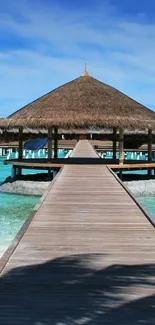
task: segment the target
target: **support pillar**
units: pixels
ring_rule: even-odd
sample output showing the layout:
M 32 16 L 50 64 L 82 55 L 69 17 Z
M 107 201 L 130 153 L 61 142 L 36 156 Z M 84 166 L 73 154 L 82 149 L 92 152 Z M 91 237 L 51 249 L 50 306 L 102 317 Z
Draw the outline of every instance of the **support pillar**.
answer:
M 48 131 L 48 159 L 51 159 L 52 155 L 52 128 L 49 128 Z
M 54 129 L 54 159 L 57 159 L 58 157 L 58 129 L 56 126 Z
M 51 168 L 48 169 L 48 175 L 47 173 L 48 177 L 47 175 L 47 180 L 51 180 L 52 179 Z
M 18 158 L 19 160 L 23 158 L 23 129 L 21 126 L 19 129 L 19 138 L 18 153 Z M 18 174 L 18 176 L 21 176 L 22 172 L 22 168 L 17 168 L 16 170 L 16 174 L 15 178 Z
M 151 162 L 152 160 L 152 131 L 150 128 L 148 131 L 148 161 Z
M 58 171 L 57 170 L 53 170 L 53 178 L 57 175 Z
M 11 169 L 11 177 L 14 181 L 16 178 L 16 167 L 13 165 Z
M 122 181 L 122 169 L 119 169 L 119 177 Z
M 117 143 L 116 139 L 117 133 L 117 128 L 113 128 L 113 159 L 116 159 L 116 147 Z
M 121 126 L 119 129 L 119 164 L 123 164 L 124 156 L 124 130 Z
M 19 139 L 18 154 L 18 159 L 22 159 L 23 157 L 23 138 L 22 140 L 23 133 L 23 129 L 21 128 L 19 128 Z
M 148 162 L 152 162 L 152 131 L 150 128 L 148 131 Z M 152 172 L 152 170 L 150 169 L 148 169 L 148 176 L 151 176 Z
M 16 168 L 16 176 L 21 176 L 22 174 L 22 168 L 18 168 L 20 167 Z

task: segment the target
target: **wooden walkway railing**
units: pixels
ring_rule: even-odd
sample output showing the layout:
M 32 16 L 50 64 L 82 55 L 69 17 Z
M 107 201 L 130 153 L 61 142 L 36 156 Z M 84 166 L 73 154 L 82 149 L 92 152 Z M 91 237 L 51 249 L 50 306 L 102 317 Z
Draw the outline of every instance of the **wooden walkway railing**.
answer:
M 0 325 L 30 325 L 87 324 L 92 325 L 105 324 L 128 325 L 155 324 L 155 239 L 154 229 L 143 213 L 106 166 L 98 165 L 67 165 L 61 171 L 54 181 L 25 233 L 3 269 L 0 280 Z M 96 157 L 96 153 L 88 142 L 83 140 L 78 143 L 72 154 L 73 157 Z

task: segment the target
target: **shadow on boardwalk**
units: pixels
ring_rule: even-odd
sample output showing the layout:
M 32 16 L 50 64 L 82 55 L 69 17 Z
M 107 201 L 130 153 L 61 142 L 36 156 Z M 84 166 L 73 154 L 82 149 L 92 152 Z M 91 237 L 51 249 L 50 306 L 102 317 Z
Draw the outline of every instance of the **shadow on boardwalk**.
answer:
M 81 324 L 96 325 L 100 324 L 131 325 L 155 325 L 155 296 L 152 295 L 155 282 L 155 264 L 134 265 L 129 266 L 123 265 L 115 265 L 102 269 L 96 269 L 100 264 L 100 257 L 103 262 L 104 256 L 100 254 L 90 254 L 86 255 L 76 255 L 56 259 L 43 264 L 17 268 L 4 275 L 0 280 L 0 325 L 66 325 Z M 141 289 L 145 290 L 146 287 L 145 297 L 139 299 L 135 296 Z M 147 291 L 150 287 L 150 292 Z

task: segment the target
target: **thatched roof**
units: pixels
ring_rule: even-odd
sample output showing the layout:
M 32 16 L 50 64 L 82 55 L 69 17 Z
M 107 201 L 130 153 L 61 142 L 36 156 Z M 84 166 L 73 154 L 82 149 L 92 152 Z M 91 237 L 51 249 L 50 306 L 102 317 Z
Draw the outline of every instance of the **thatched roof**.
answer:
M 0 126 L 2 122 L 3 122 L 4 118 L 1 118 L 0 116 Z
M 8 123 L 8 119 L 2 118 L 0 118 L 0 130 L 2 130 L 7 127 Z
M 88 127 L 92 126 L 103 127 L 119 127 L 121 126 L 129 128 L 155 128 L 155 114 L 149 109 L 112 87 L 97 80 L 85 73 L 82 76 L 66 84 L 59 87 L 22 108 L 9 116 L 8 127 L 17 127 L 21 126 L 26 127 L 41 127 L 46 128 L 50 126 L 56 126 L 64 128 L 77 127 Z
M 105 135 L 112 135 L 113 133 L 113 129 L 111 128 L 97 128 L 91 131 L 90 129 L 86 128 L 73 128 L 65 129 L 59 128 L 58 130 L 58 134 L 63 135 L 67 134 L 68 135 L 72 135 L 77 134 L 81 135 L 88 134 L 95 134 L 100 135 L 98 134 Z M 37 136 L 38 134 L 46 136 L 48 133 L 48 132 L 47 128 L 29 128 L 27 127 L 22 130 L 23 135 L 24 134 L 28 135 L 35 135 Z M 19 128 L 7 128 L 6 123 L 4 126 L 4 123 L 2 128 L 0 125 L 0 134 L 7 134 L 11 136 L 15 135 L 19 133 Z M 129 129 L 125 128 L 124 130 L 124 134 L 127 135 L 140 135 L 138 134 L 144 135 L 148 135 L 148 130 L 146 129 L 141 130 L 137 129 Z M 155 135 L 155 128 L 152 132 L 153 135 Z M 118 128 L 116 133 L 119 134 L 119 131 Z M 8 122 L 8 118 L 6 121 Z M 53 132 L 54 134 L 54 129 Z

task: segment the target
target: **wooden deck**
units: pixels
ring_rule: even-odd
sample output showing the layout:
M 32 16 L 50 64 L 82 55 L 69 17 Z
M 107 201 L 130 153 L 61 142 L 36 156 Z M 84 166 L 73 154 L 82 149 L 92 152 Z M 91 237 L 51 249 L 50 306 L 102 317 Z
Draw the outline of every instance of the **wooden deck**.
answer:
M 140 163 L 138 162 L 131 163 L 133 162 L 128 163 L 128 161 L 121 164 L 107 164 L 107 166 L 108 166 L 112 169 L 155 169 L 155 162 L 144 162 L 144 161 Z
M 0 281 L 0 325 L 67 325 L 80 324 L 97 325 L 101 324 L 130 325 L 155 325 L 155 230 L 144 214 L 126 191 L 105 165 L 66 165 L 58 174 L 51 185 L 47 194 L 42 200 L 41 204 L 21 239 L 19 234 L 16 241 L 17 246 L 5 265 L 4 265 L 11 249 L 5 254 L 0 263 L 2 270 Z M 72 153 L 73 157 L 89 156 L 95 158 L 96 154 L 87 141 L 80 141 Z
M 71 156 L 68 158 L 61 158 L 48 160 L 48 159 L 13 159 L 5 160 L 4 163 L 6 165 L 11 165 L 15 167 L 17 167 L 29 169 L 59 169 L 66 165 L 79 165 L 77 164 L 86 165 L 84 164 L 91 165 L 106 165 L 113 169 L 155 169 L 155 162 L 139 161 L 126 160 L 125 159 L 123 164 L 119 164 L 119 160 L 105 159 L 97 157 L 99 156 L 93 157 L 74 157 L 70 158 Z

